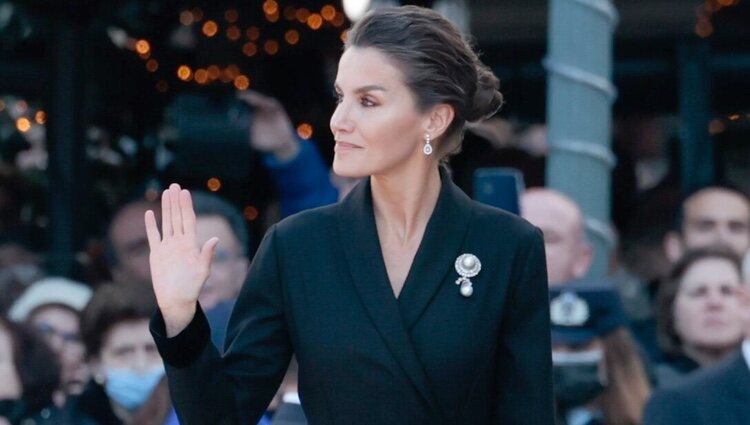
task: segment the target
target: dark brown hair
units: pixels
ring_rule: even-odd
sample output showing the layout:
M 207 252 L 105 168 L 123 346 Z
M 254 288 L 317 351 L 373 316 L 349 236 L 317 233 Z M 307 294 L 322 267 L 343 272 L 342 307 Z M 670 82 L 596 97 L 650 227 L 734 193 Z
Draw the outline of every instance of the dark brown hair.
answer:
M 641 423 L 642 412 L 651 392 L 651 388 L 636 344 L 628 332 L 623 326 L 601 338 L 604 348 L 604 360 L 608 379 L 607 388 L 597 399 L 600 408 L 605 417 L 605 423 L 613 425 L 636 425 Z
M 114 325 L 124 322 L 145 319 L 149 319 L 156 309 L 155 297 L 151 289 L 140 285 L 112 284 L 104 284 L 97 289 L 82 313 L 81 322 L 81 334 L 88 358 L 98 356 L 107 333 L 111 330 Z
M 444 135 L 436 141 L 436 154 L 442 159 L 459 150 L 465 123 L 481 120 L 495 113 L 502 106 L 503 98 L 499 90 L 499 81 L 489 68 L 480 61 L 477 55 L 456 27 L 441 15 L 433 10 L 415 6 L 377 8 L 371 11 L 353 26 L 348 34 L 345 47 L 376 48 L 390 58 L 403 74 L 405 83 L 415 96 L 418 109 L 421 113 L 438 104 L 449 104 L 454 110 L 455 116 Z
M 740 258 L 728 247 L 720 246 L 711 246 L 691 250 L 686 252 L 673 268 L 669 276 L 659 287 L 657 298 L 657 334 L 659 345 L 663 352 L 670 356 L 678 356 L 682 354 L 682 341 L 675 329 L 674 316 L 674 302 L 680 290 L 683 277 L 693 265 L 703 260 L 715 258 L 725 260 L 733 265 L 741 279 L 742 274 Z

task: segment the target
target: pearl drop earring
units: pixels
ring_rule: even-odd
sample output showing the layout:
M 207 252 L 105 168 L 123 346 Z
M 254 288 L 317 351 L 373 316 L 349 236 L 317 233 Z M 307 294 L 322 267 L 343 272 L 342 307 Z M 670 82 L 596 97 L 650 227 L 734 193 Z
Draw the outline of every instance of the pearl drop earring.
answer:
M 425 143 L 423 147 L 423 153 L 426 155 L 431 155 L 433 151 L 433 149 L 431 143 L 431 137 L 429 133 L 425 133 L 424 139 Z

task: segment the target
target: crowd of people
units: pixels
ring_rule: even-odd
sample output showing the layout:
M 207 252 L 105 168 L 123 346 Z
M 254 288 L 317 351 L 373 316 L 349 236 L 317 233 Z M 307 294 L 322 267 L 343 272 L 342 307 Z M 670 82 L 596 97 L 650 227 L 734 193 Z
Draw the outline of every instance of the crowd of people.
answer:
M 450 160 L 441 173 L 452 174 L 468 193 L 471 172 L 477 165 L 518 165 L 533 183 L 520 196 L 520 215 L 543 233 L 549 290 L 550 337 L 556 419 L 560 425 L 593 425 L 750 424 L 750 291 L 747 287 L 750 246 L 750 198 L 740 190 L 726 185 L 707 186 L 681 197 L 670 227 L 660 235 L 661 275 L 645 275 L 632 265 L 655 248 L 636 244 L 614 248 L 607 276 L 588 277 L 595 254 L 586 234 L 586 218 L 574 200 L 560 192 L 533 184 L 546 153 L 535 136 L 533 145 L 498 146 L 496 138 L 503 130 L 489 131 L 486 126 L 469 129 L 467 141 L 477 138 L 490 145 L 502 163 L 488 164 L 485 152 L 471 159 L 472 146 Z M 143 214 L 153 210 L 159 222 L 160 203 L 141 195 L 120 206 L 112 217 L 105 236 L 107 281 L 66 278 L 45 274 L 42 255 L 20 242 L 21 209 L 5 208 L 1 228 L 4 240 L 0 255 L 0 425 L 35 424 L 180 424 L 171 396 L 162 355 L 149 326 L 157 306 L 152 287 L 149 240 Z M 334 178 L 312 142 L 299 140 L 282 106 L 273 99 L 252 92 L 241 95 L 257 111 L 249 139 L 253 148 L 263 153 L 263 163 L 275 182 L 282 216 L 334 203 L 346 195 L 357 180 Z M 248 230 L 246 215 L 219 193 L 193 191 L 191 200 L 195 213 L 195 239 L 199 246 L 215 246 L 212 237 L 222 240 L 213 253 L 212 270 L 198 299 L 216 349 L 227 347 L 227 324 L 254 256 L 252 238 L 261 238 Z M 281 385 L 260 424 L 305 424 L 297 389 L 297 364 L 293 358 Z M 207 383 L 182 381 L 177 384 L 200 386 Z M 9 194 L 8 186 L 2 186 L 0 193 Z M 296 249 L 315 250 L 315 245 Z

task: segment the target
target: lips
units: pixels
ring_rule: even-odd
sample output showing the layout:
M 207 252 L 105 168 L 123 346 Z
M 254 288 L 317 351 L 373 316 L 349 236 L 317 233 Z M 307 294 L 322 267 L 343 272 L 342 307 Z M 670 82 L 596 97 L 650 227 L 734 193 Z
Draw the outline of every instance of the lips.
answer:
M 341 141 L 336 141 L 335 145 L 335 149 L 338 150 L 346 150 L 357 149 L 361 149 L 361 146 Z

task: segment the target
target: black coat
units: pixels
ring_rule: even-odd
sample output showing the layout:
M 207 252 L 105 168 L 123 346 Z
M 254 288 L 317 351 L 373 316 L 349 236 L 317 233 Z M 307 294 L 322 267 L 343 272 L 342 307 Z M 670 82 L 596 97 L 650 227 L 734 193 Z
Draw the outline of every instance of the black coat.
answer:
M 644 413 L 643 425 L 750 425 L 750 371 L 741 351 L 718 365 L 701 370 L 681 381 L 679 385 L 658 391 L 649 402 Z
M 166 364 L 172 397 L 182 424 L 255 424 L 276 391 L 294 351 L 299 363 L 299 394 L 310 425 L 464 424 L 553 425 L 548 295 L 542 233 L 514 215 L 472 201 L 441 171 L 442 189 L 399 298 L 394 297 L 382 257 L 374 217 L 369 180 L 361 183 L 339 204 L 306 211 L 284 220 L 268 230 L 254 259 L 230 321 L 224 358 L 210 345 L 208 326 L 200 309 L 190 326 L 174 338 L 166 339 L 163 320 L 157 312 L 150 327 Z M 481 273 L 472 278 L 475 293 L 466 299 L 459 292 L 454 261 L 461 253 L 475 254 L 482 263 Z

